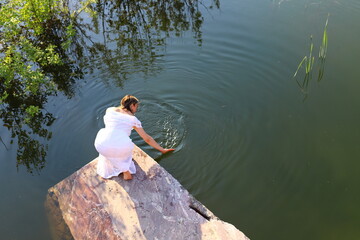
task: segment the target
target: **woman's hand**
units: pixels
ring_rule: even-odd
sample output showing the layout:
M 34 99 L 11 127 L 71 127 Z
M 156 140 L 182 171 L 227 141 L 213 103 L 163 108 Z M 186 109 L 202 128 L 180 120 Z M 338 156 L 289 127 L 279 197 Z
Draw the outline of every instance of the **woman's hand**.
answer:
M 169 152 L 176 150 L 174 149 L 164 149 L 160 151 L 164 154 L 165 154 Z

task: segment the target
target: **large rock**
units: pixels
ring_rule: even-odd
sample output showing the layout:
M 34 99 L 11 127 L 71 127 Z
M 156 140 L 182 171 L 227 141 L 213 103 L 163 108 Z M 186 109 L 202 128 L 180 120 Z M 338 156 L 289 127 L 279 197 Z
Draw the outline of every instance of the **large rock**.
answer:
M 227 240 L 232 239 L 241 240 L 248 239 L 243 233 L 230 224 L 220 220 L 204 206 L 188 193 L 173 177 L 142 150 L 136 147 L 133 153 L 137 172 L 130 181 L 125 181 L 119 177 L 114 177 L 108 180 L 102 178 L 96 174 L 96 159 L 56 185 L 49 189 L 46 204 L 48 211 L 54 239 L 76 239 L 80 240 L 111 239 L 133 240 L 138 239 L 161 240 L 178 240 L 207 239 L 211 240 L 222 239 Z

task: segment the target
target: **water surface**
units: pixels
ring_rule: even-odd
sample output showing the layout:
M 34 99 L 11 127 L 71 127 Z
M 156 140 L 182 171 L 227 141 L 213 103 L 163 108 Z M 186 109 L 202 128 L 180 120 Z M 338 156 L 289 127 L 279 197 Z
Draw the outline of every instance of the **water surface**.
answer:
M 163 156 L 146 145 L 137 135 L 133 135 L 134 142 L 154 158 L 198 199 L 223 220 L 232 223 L 252 239 L 359 239 L 360 209 L 358 205 L 360 198 L 359 184 L 360 156 L 359 140 L 360 102 L 360 69 L 357 64 L 360 57 L 360 3 L 354 0 L 296 1 L 233 0 L 220 2 L 220 9 L 203 9 L 202 42 L 200 46 L 191 32 L 184 32 L 181 37 L 171 36 L 166 39 L 166 47 L 157 55 L 155 65 L 158 70 L 148 76 L 133 71 L 122 87 L 118 87 L 106 68 L 101 67 L 86 75 L 86 83 L 79 84 L 77 95 L 71 99 L 60 96 L 50 99 L 47 109 L 55 114 L 57 119 L 51 127 L 54 136 L 50 139 L 46 166 L 39 175 L 30 175 L 23 169 L 15 170 L 16 144 L 8 145 L 9 151 L 0 144 L 0 172 L 1 184 L 0 233 L 3 239 L 50 239 L 43 205 L 47 189 L 72 173 L 96 157 L 93 142 L 97 132 L 103 125 L 102 118 L 107 107 L 116 105 L 124 94 L 135 94 L 142 102 L 137 115 L 147 132 L 166 147 L 176 147 L 175 153 Z M 314 66 L 314 77 L 311 82 L 306 100 L 292 76 L 301 60 L 307 53 L 312 34 L 315 50 L 318 51 L 328 13 L 330 13 L 328 29 L 329 43 L 324 76 L 320 83 L 316 81 L 317 65 Z M 4 128 L 0 132 L 5 143 L 9 143 L 10 137 Z

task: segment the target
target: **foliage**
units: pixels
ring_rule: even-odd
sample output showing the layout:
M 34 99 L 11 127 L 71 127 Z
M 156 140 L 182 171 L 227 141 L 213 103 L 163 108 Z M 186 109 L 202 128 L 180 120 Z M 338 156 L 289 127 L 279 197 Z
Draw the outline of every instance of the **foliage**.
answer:
M 63 14 L 59 9 L 59 1 L 53 0 L 32 0 L 26 1 L 13 0 L 2 3 L 0 10 L 0 93 L 0 116 L 5 127 L 10 130 L 13 138 L 17 137 L 18 143 L 17 165 L 25 165 L 29 172 L 37 171 L 44 167 L 47 146 L 36 138 L 51 139 L 51 133 L 47 128 L 56 119 L 44 109 L 48 96 L 55 95 L 60 91 L 70 98 L 74 93 L 71 85 L 81 76 L 81 72 L 66 54 L 66 48 L 70 47 L 71 39 L 74 35 L 73 27 L 70 21 L 64 21 Z

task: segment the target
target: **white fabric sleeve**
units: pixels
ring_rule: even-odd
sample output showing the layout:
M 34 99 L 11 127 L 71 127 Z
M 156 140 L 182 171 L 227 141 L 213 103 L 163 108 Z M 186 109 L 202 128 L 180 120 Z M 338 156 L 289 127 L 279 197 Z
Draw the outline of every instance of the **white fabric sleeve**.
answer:
M 134 127 L 138 128 L 142 128 L 142 125 L 140 121 L 135 117 L 134 120 Z

